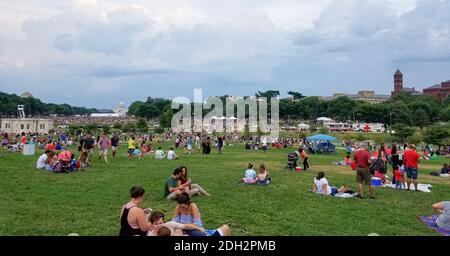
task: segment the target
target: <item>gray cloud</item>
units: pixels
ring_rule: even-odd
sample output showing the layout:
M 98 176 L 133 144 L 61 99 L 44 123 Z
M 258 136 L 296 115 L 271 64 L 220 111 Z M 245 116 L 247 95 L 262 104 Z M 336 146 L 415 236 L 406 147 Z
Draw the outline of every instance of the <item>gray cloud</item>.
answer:
M 418 86 L 449 79 L 450 47 L 450 0 L 407 0 L 397 1 L 389 0 L 245 1 L 234 1 L 214 4 L 210 1 L 146 1 L 136 0 L 132 3 L 116 0 L 110 1 L 76 0 L 71 4 L 58 1 L 39 2 L 39 10 L 44 7 L 54 10 L 54 14 L 33 15 L 22 22 L 23 40 L 1 41 L 5 34 L 0 37 L 0 89 L 14 88 L 16 84 L 23 84 L 18 90 L 41 91 L 35 95 L 52 95 L 53 90 L 63 83 L 78 89 L 88 103 L 100 92 L 107 96 L 104 101 L 94 101 L 99 104 L 108 104 L 106 98 L 115 99 L 127 94 L 139 97 L 144 93 L 172 96 L 175 90 L 186 92 L 196 87 L 203 87 L 213 94 L 229 89 L 228 94 L 253 94 L 254 90 L 277 89 L 282 91 L 298 90 L 310 95 L 327 95 L 340 91 L 353 92 L 359 89 L 377 89 L 381 93 L 388 93 L 392 88 L 391 74 L 397 67 L 419 75 L 411 75 L 411 82 Z M 22 8 L 34 9 L 38 4 L 24 1 Z

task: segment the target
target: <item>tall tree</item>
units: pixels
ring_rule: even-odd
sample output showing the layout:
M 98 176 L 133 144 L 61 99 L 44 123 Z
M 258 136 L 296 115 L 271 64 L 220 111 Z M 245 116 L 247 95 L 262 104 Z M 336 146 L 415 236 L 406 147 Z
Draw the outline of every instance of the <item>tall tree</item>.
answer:
M 280 95 L 280 93 L 277 89 L 276 91 L 274 90 L 269 90 L 264 92 L 258 91 L 259 92 L 255 94 L 256 97 L 267 98 L 272 98 L 276 97 Z
M 295 100 L 300 100 L 306 97 L 306 95 L 305 97 L 302 93 L 298 92 L 290 91 L 289 90 L 288 95 L 291 95 L 294 99 Z

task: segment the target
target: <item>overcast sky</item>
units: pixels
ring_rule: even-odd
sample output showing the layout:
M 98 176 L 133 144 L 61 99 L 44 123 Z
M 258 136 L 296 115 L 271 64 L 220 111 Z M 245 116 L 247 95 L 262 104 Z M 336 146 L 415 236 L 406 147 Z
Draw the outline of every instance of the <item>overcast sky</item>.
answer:
M 277 89 L 284 95 L 289 90 L 299 91 L 309 96 L 315 95 L 322 96 L 340 92 L 352 93 L 362 89 L 371 89 L 383 94 L 389 94 L 393 87 L 393 74 L 398 67 L 405 75 L 406 85 L 420 89 L 450 79 L 450 0 L 229 0 L 225 1 L 205 0 L 76 0 L 72 1 L 50 0 L 0 0 L 0 91 L 19 94 L 28 91 L 45 101 L 111 109 L 122 99 L 127 105 L 136 100 L 145 100 L 147 96 L 172 98 L 178 96 L 193 98 L 194 88 L 203 88 L 205 95 L 252 95 L 258 90 Z

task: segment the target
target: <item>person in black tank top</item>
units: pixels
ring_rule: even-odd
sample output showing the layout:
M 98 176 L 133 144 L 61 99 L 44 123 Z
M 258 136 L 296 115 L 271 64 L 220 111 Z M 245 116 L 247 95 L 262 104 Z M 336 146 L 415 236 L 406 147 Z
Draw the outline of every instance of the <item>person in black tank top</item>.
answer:
M 143 209 L 139 208 L 138 205 L 142 203 L 145 191 L 142 187 L 133 187 L 130 191 L 131 197 L 131 201 L 123 207 L 120 223 L 121 225 L 119 233 L 120 236 L 146 236 L 147 232 L 153 225 L 149 224 Z M 137 223 L 135 224 L 139 226 L 138 228 L 133 228 L 128 221 L 128 218 L 131 208 L 137 208 L 139 209 L 136 214 Z

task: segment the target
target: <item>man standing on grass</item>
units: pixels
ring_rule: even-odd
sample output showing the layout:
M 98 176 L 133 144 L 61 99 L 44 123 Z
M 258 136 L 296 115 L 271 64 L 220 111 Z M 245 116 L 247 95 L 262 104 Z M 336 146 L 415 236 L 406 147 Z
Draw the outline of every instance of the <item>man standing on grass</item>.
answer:
M 114 160 L 119 144 L 120 140 L 116 132 L 111 139 L 111 144 L 112 156 Z
M 217 140 L 217 144 L 218 154 L 222 154 L 223 143 L 223 139 L 220 135 Z
M 88 133 L 84 139 L 83 142 L 83 147 L 82 145 L 83 152 L 86 152 L 87 154 L 87 159 L 91 162 L 92 162 L 91 158 L 92 156 L 95 142 L 90 133 Z
M 415 187 L 415 191 L 418 191 L 417 179 L 418 177 L 418 165 L 420 161 L 420 155 L 415 151 L 416 149 L 415 145 L 411 144 L 408 149 L 403 154 L 403 159 L 405 163 L 405 165 L 407 176 L 407 190 L 410 190 L 410 186 L 413 181 Z
M 101 160 L 102 155 L 106 163 L 108 163 L 107 156 L 107 154 L 108 150 L 107 150 L 110 145 L 110 141 L 106 136 L 103 132 L 98 142 L 99 152 L 99 160 Z
M 362 146 L 355 152 L 354 156 L 354 160 L 356 164 L 357 167 L 356 172 L 356 178 L 358 185 L 358 193 L 359 193 L 358 197 L 362 199 L 364 198 L 363 193 L 363 183 L 364 183 L 369 186 L 370 199 L 374 199 L 374 188 L 371 184 L 371 174 L 369 169 L 371 162 L 371 156 L 364 146 Z

